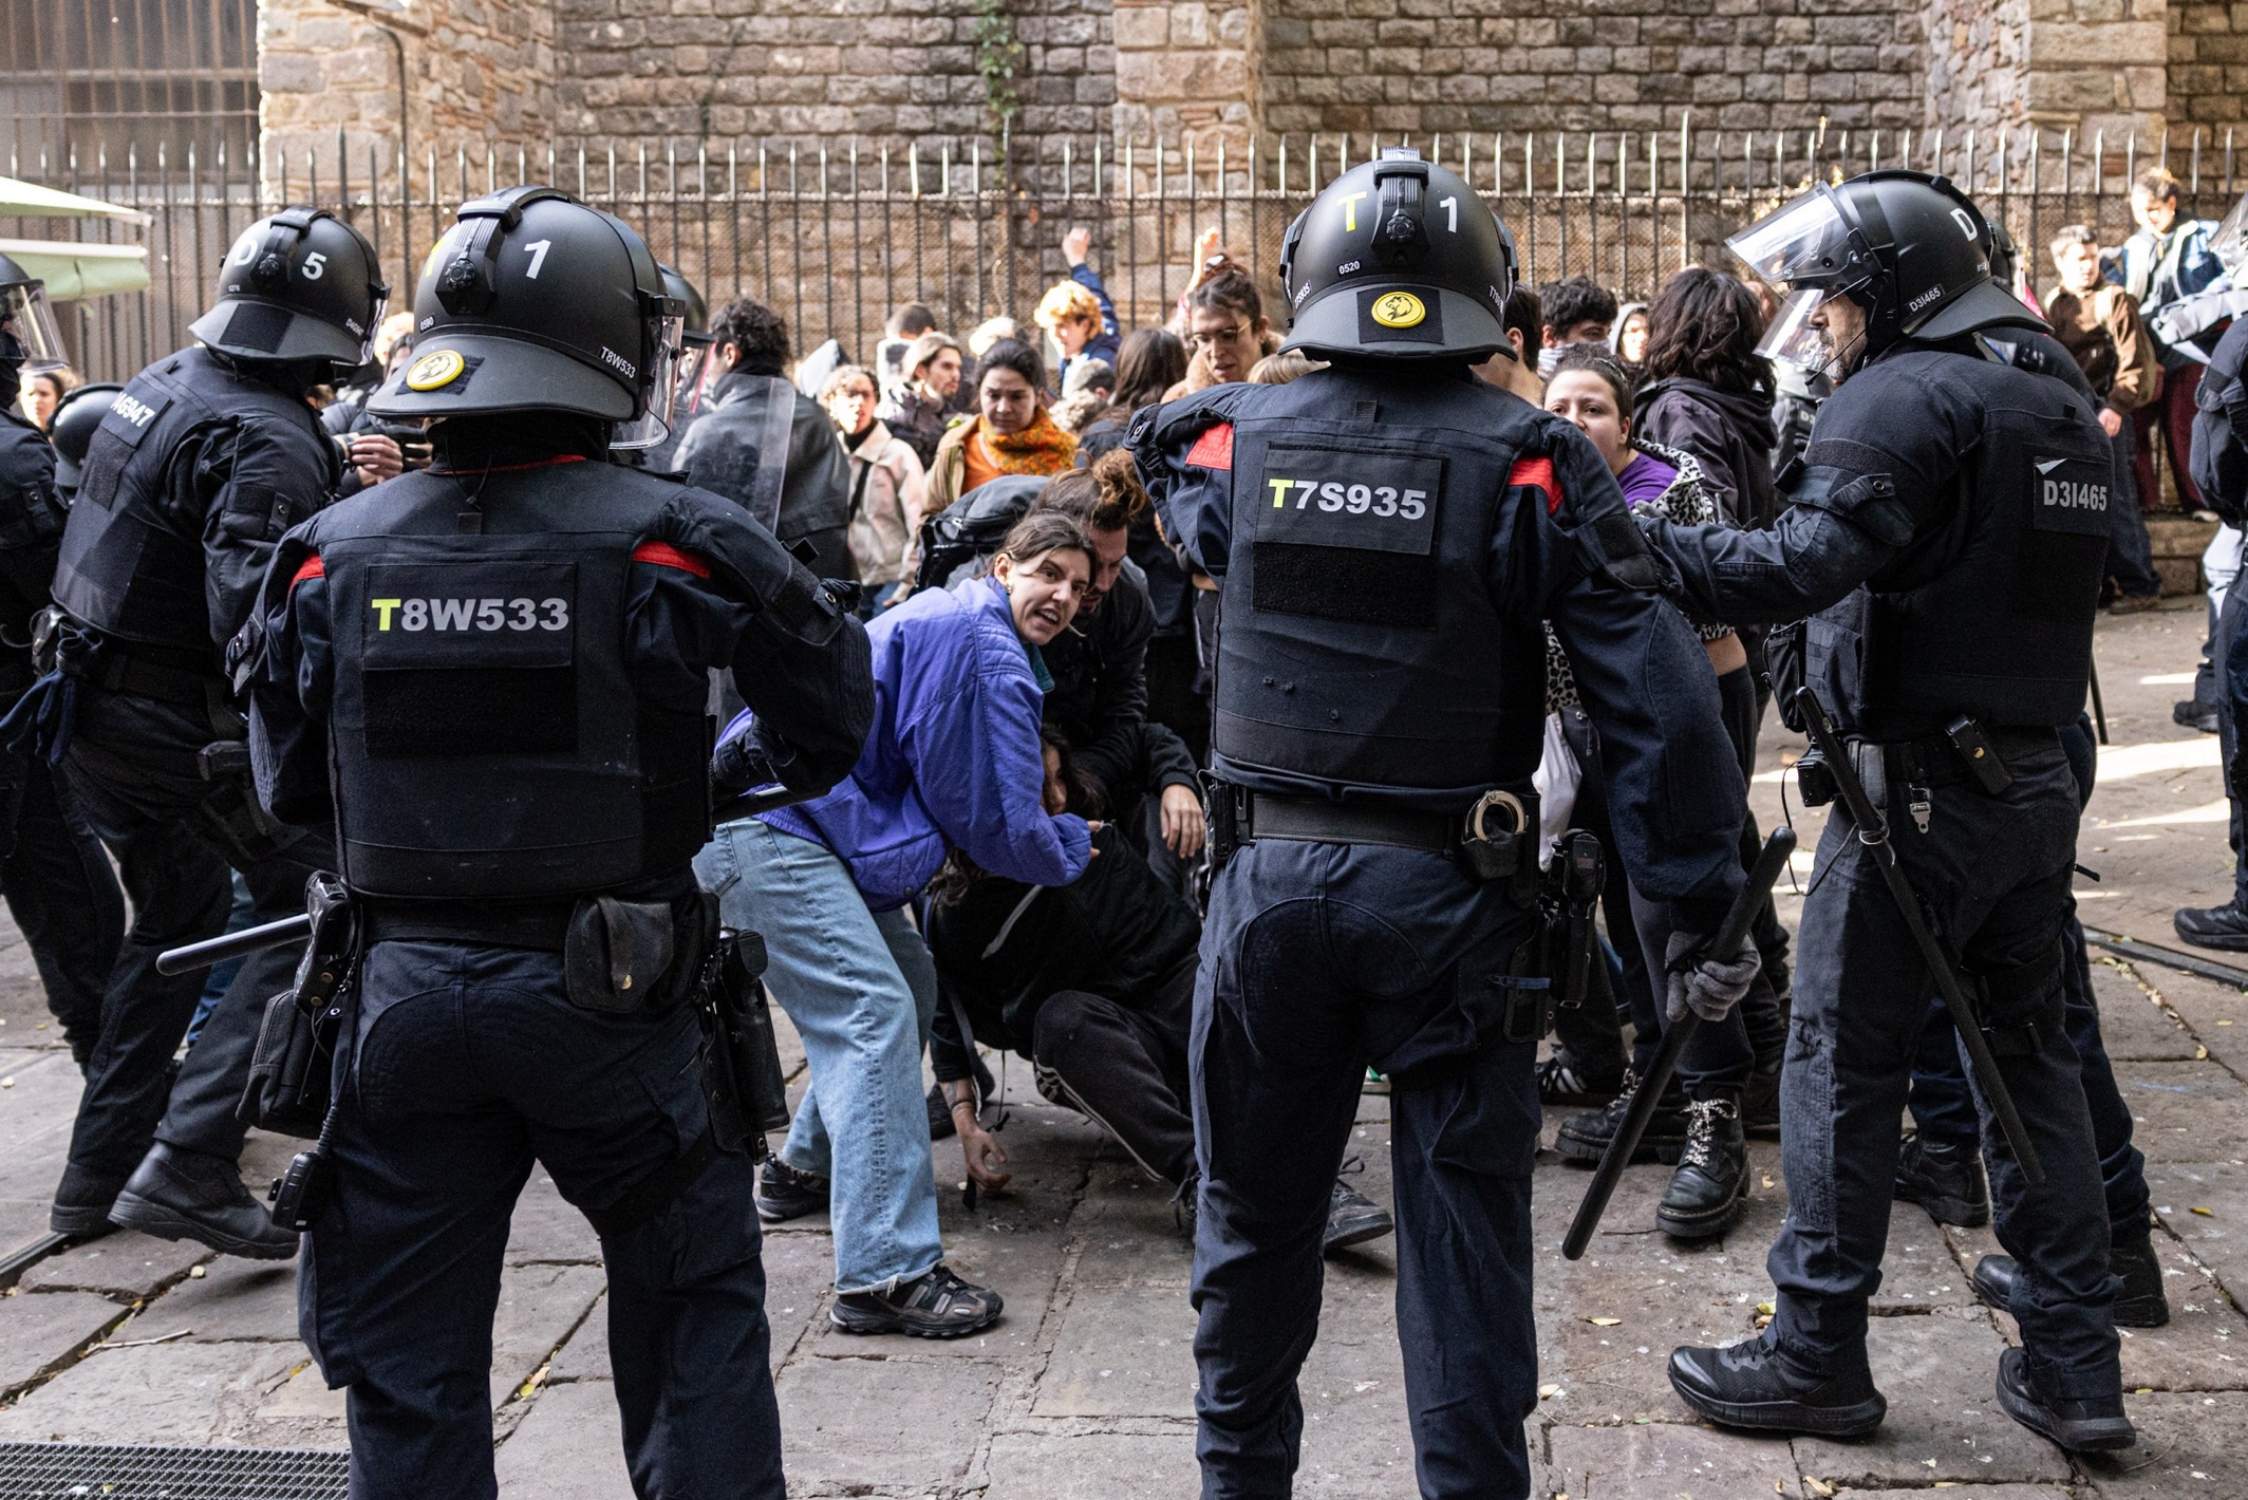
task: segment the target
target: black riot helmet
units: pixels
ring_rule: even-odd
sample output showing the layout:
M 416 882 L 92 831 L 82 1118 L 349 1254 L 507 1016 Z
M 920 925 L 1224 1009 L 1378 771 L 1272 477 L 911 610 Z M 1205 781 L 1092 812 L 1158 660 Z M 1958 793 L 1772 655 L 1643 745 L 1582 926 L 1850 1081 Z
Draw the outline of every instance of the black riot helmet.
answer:
M 640 447 L 659 442 L 668 430 L 672 369 L 680 342 L 681 304 L 668 294 L 658 264 L 641 237 L 623 221 L 550 187 L 520 185 L 468 203 L 426 259 L 415 301 L 414 359 L 398 367 L 366 404 L 369 411 L 383 417 L 418 419 L 544 410 L 571 413 L 613 424 L 611 447 Z
M 367 362 L 374 331 L 383 316 L 389 289 L 381 279 L 376 252 L 363 234 L 327 210 L 291 206 L 253 224 L 234 241 L 221 266 L 215 301 L 189 328 L 194 337 L 213 350 L 238 359 L 291 363 L 320 361 L 348 369 Z
M 1511 241 L 1494 214 L 1459 176 L 1407 149 L 1389 148 L 1379 160 L 1353 167 L 1334 180 L 1289 228 L 1283 244 L 1281 274 L 1293 321 L 1284 347 L 1321 358 L 1475 362 L 1511 348 L 1501 318 L 1516 276 Z
M 1841 366 L 1829 374 L 1845 374 L 1865 359 L 1907 339 L 1931 343 L 1998 326 L 2047 326 L 1990 275 L 1991 225 L 1973 202 L 1947 179 L 1916 171 L 1889 169 L 1859 175 L 1837 186 L 1819 185 L 1729 239 L 1728 246 L 1752 271 L 1786 296 L 1758 351 L 1771 357 Z M 1808 319 L 1824 301 L 1844 295 L 1866 311 L 1866 335 L 1861 349 L 1827 351 Z
M 115 397 L 124 388 L 118 384 L 96 383 L 79 386 L 64 394 L 52 416 L 48 434 L 56 455 L 56 484 L 66 495 L 74 493 L 80 483 L 80 470 L 96 431 L 108 413 Z
M 683 340 L 688 347 L 704 346 L 711 343 L 707 302 L 697 287 L 675 268 L 665 264 L 658 264 L 666 294 L 681 304 Z
M 65 367 L 67 358 L 43 281 L 9 257 L 0 254 L 0 378 L 13 387 L 25 376 Z M 4 398 L 8 402 L 15 400 L 12 389 Z

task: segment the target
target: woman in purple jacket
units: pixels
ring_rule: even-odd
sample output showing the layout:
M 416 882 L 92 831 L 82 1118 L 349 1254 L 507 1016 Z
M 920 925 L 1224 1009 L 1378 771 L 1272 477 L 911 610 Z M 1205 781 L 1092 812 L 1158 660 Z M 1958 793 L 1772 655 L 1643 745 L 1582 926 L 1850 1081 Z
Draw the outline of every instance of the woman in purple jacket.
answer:
M 904 907 L 957 847 L 987 871 L 1034 885 L 1070 884 L 1090 859 L 1090 828 L 1079 816 L 1049 814 L 1042 804 L 1041 706 L 1047 679 L 1039 649 L 1071 623 L 1092 575 L 1093 547 L 1074 519 L 1039 513 L 1011 531 L 989 577 L 918 593 L 868 626 L 877 699 L 875 722 L 852 774 L 820 799 L 724 826 L 696 862 L 699 876 L 719 896 L 726 925 L 762 933 L 770 956 L 766 982 L 803 1037 L 812 1080 L 786 1142 L 767 1164 L 756 1196 L 759 1215 L 771 1223 L 830 1208 L 836 1261 L 832 1322 L 847 1332 L 959 1337 L 990 1325 L 1002 1312 L 1000 1294 L 965 1282 L 943 1264 L 919 1063 L 936 997 L 933 964 Z M 760 782 L 746 717 L 730 727 L 715 763 L 721 788 Z

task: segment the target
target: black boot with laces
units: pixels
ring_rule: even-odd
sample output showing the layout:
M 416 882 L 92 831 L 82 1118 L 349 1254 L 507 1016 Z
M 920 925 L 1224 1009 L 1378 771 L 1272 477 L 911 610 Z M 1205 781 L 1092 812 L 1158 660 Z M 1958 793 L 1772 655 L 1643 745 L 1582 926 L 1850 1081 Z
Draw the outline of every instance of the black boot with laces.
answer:
M 1566 1160 L 1597 1165 L 1620 1128 L 1638 1085 L 1636 1073 L 1626 1070 L 1621 1094 L 1603 1110 L 1581 1112 L 1565 1121 L 1557 1133 L 1555 1150 Z M 1666 1094 L 1650 1119 L 1630 1163 L 1677 1163 L 1686 1143 L 1686 1122 L 1683 1096 Z
M 1739 1219 L 1748 1193 L 1748 1166 L 1740 1106 L 1731 1097 L 1691 1101 L 1687 1106 L 1686 1142 L 1676 1170 L 1657 1210 L 1658 1227 L 1675 1238 L 1694 1240 L 1720 1236 Z
M 1862 1351 L 1835 1370 L 1814 1372 L 1800 1367 L 1782 1352 L 1769 1328 L 1760 1337 L 1722 1348 L 1683 1347 L 1674 1351 L 1668 1368 L 1673 1387 L 1688 1407 L 1714 1423 L 1735 1428 L 1835 1438 L 1864 1437 L 1877 1429 L 1886 1415 L 1886 1402 L 1872 1382 Z

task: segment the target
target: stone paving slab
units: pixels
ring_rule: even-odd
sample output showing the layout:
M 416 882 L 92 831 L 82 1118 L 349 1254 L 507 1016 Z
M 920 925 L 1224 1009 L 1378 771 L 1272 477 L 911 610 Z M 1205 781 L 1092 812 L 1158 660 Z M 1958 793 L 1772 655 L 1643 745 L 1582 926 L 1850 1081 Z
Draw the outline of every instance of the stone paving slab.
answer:
M 921 1495 L 966 1478 L 977 1468 L 1000 1379 L 1000 1366 L 970 1359 L 925 1360 L 900 1356 L 879 1361 L 815 1359 L 793 1362 L 782 1370 L 778 1387 L 792 1492 L 800 1486 L 809 1494 L 898 1489 Z
M 193 1330 L 192 1337 L 201 1342 L 234 1341 L 294 1342 L 298 1337 L 296 1268 L 294 1264 L 258 1262 L 232 1257 L 220 1257 L 207 1264 L 204 1275 L 180 1281 L 150 1304 L 150 1315 Z
M 988 1460 L 991 1481 L 983 1500 L 1108 1500 L 1115 1496 L 1137 1494 L 1186 1496 L 1198 1493 L 1200 1482 L 1191 1429 L 1183 1427 L 1165 1435 L 1131 1435 L 1103 1432 L 1077 1433 L 1063 1430 L 1002 1434 L 993 1440 Z
M 2157 1218 L 2193 1257 L 2211 1270 L 2236 1304 L 2248 1305 L 2248 1167 L 2229 1162 L 2214 1164 L 2149 1164 L 2148 1181 Z
M 632 1492 L 621 1443 L 622 1427 L 612 1386 L 606 1380 L 553 1386 L 540 1392 L 521 1422 L 496 1450 L 495 1465 L 501 1495 L 537 1496 L 541 1500 L 615 1500 Z
M 22 1293 L 0 1298 L 0 1394 L 18 1390 L 68 1361 L 77 1351 L 127 1316 L 128 1309 L 109 1299 L 82 1291 L 80 1292 Z
M 2128 965 L 2096 948 L 2091 950 L 2093 989 L 2100 1012 L 2103 1045 L 2113 1061 L 2192 1060 L 2201 1044 L 2175 1010 L 2167 1003 L 2168 973 L 2153 968 Z M 2158 988 L 2151 995 L 2141 977 Z
M 2248 1500 L 2248 1465 L 2241 1456 L 2248 1451 L 2248 1396 L 2228 1393 L 2210 1396 L 2164 1393 L 2146 1396 L 2126 1395 L 2126 1410 L 2140 1433 L 2139 1447 L 2121 1454 L 2084 1459 L 2082 1466 L 2100 1500 Z
M 1750 1439 L 1704 1426 L 1660 1422 L 1596 1428 L 1565 1426 L 1552 1428 L 1545 1481 L 1549 1492 L 1565 1493 L 1572 1500 L 1752 1500 L 1756 1496 L 1795 1494 L 1798 1471 L 1785 1439 Z
M 199 1444 L 241 1439 L 251 1430 L 253 1414 L 267 1392 L 278 1387 L 307 1358 L 301 1348 L 273 1345 L 207 1344 L 181 1342 L 89 1354 L 0 1413 L 0 1441 L 80 1441 Z M 122 1326 L 118 1338 L 152 1337 L 168 1331 L 138 1319 Z
M 2120 1062 L 2115 1067 L 2118 1088 L 2134 1119 L 2133 1142 L 2150 1162 L 2202 1162 L 2227 1159 L 2248 1141 L 2248 1086 L 2226 1067 L 2213 1060 L 2177 1062 Z
M 168 1241 L 135 1232 L 121 1231 L 76 1245 L 29 1267 L 17 1284 L 26 1290 L 87 1290 L 128 1298 L 145 1297 L 186 1276 L 192 1267 L 215 1258 L 212 1251 L 192 1241 Z

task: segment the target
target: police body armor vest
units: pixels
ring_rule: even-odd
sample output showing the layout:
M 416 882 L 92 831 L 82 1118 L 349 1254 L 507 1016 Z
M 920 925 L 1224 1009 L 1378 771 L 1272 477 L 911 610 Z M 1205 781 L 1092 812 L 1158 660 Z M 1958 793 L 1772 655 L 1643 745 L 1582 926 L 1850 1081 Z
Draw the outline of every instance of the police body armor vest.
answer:
M 54 454 L 47 438 L 35 425 L 11 408 L 0 412 L 0 553 L 54 546 L 62 531 L 67 512 L 54 489 Z
M 205 597 L 204 518 L 173 515 L 166 472 L 178 449 L 200 430 L 257 417 L 298 428 L 321 465 L 332 467 L 332 444 L 306 402 L 242 377 L 199 347 L 176 353 L 146 368 L 112 399 L 81 468 L 82 477 L 63 536 L 53 589 L 56 602 L 73 617 L 107 635 L 177 649 L 207 649 L 211 629 Z M 285 497 L 263 496 L 274 507 L 256 514 L 256 527 L 294 524 Z
M 2116 489 L 2110 446 L 2082 399 L 2053 378 L 1959 355 L 1924 351 L 1884 361 L 1855 376 L 1827 405 L 1807 456 L 1813 467 L 1852 419 L 1890 424 L 1937 420 L 1928 404 L 1925 360 L 1944 360 L 1943 375 L 1970 379 L 1981 405 L 1981 432 L 1962 452 L 1954 502 L 1923 515 L 1905 553 L 1871 582 L 1807 623 L 1805 673 L 1844 731 L 1883 741 L 1934 737 L 1963 715 L 1990 727 L 2057 727 L 2075 722 L 2084 708 L 2112 504 L 2129 503 Z
M 1231 538 L 1224 581 L 1212 731 L 1213 768 L 1225 780 L 1271 791 L 1358 797 L 1439 811 L 1462 811 L 1486 789 L 1528 784 L 1543 745 L 1543 640 L 1501 618 L 1490 598 L 1492 535 L 1510 473 L 1532 436 L 1530 408 L 1482 384 L 1440 377 L 1411 385 L 1337 369 L 1256 393 L 1233 410 Z
M 709 836 L 709 732 L 696 675 L 679 701 L 657 701 L 630 670 L 626 630 L 635 549 L 679 488 L 673 481 L 605 463 L 583 462 L 480 474 L 411 473 L 382 485 L 378 502 L 351 501 L 323 513 L 306 533 L 326 585 L 334 666 L 330 729 L 343 876 L 358 894 L 409 900 L 568 898 L 683 870 Z

